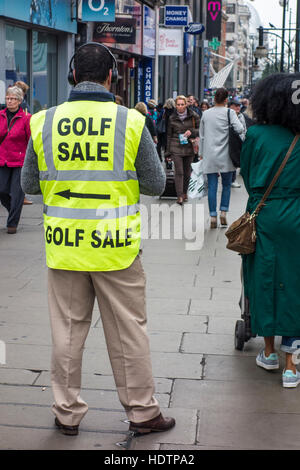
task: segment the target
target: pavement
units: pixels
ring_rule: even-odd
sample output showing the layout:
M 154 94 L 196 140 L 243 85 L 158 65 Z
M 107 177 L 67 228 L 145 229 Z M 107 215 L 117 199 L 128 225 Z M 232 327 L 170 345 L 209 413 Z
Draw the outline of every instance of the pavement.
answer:
M 130 450 L 189 452 L 203 450 L 272 449 L 299 449 L 300 405 L 300 389 L 283 389 L 281 383 L 281 370 L 269 372 L 255 366 L 255 357 L 263 344 L 262 338 L 252 338 L 241 352 L 234 348 L 234 331 L 236 320 L 240 318 L 239 298 L 241 293 L 240 268 L 241 261 L 238 255 L 226 249 L 225 229 L 208 230 L 207 199 L 188 204 L 204 211 L 205 235 L 203 249 L 187 250 L 186 238 L 166 240 L 155 239 L 155 220 L 150 208 L 160 204 L 173 205 L 175 201 L 146 197 L 142 198 L 150 229 L 148 238 L 143 241 L 142 260 L 147 278 L 147 296 L 148 330 L 150 339 L 156 394 L 164 415 L 176 417 L 176 426 L 168 432 L 130 438 L 125 413 L 119 402 L 106 349 L 98 307 L 94 309 L 92 326 L 86 344 L 83 361 L 82 396 L 89 404 L 89 411 L 81 423 L 79 435 L 75 437 L 63 436 L 55 429 L 51 407 L 53 400 L 50 383 L 51 336 L 48 315 L 45 255 L 44 250 L 41 197 L 34 196 L 34 205 L 24 207 L 18 233 L 10 236 L 5 231 L 6 211 L 0 206 L 0 258 L 1 262 L 0 293 L 0 356 L 5 364 L 0 365 L 0 449 L 23 450 L 95 450 L 116 451 L 126 448 Z M 241 215 L 246 205 L 246 193 L 243 186 L 239 189 L 233 189 L 229 223 Z

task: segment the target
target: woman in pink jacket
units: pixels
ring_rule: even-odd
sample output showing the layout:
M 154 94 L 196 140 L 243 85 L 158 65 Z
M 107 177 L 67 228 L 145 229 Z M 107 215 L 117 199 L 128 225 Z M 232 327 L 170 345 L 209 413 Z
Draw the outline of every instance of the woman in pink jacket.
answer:
M 16 233 L 21 214 L 25 194 L 24 196 L 20 183 L 20 179 L 21 169 L 23 165 L 27 146 L 30 136 L 30 128 L 29 124 L 31 115 L 23 111 L 20 105 L 23 100 L 23 94 L 21 89 L 16 86 L 12 86 L 7 89 L 6 96 L 6 108 L 0 111 L 0 200 L 3 206 L 8 210 L 7 229 L 7 233 L 12 234 Z

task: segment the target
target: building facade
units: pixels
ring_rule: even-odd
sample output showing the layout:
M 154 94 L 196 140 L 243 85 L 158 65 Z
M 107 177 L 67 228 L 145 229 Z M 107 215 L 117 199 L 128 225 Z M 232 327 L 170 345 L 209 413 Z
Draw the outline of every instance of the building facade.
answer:
M 251 58 L 250 23 L 251 14 L 245 0 L 228 0 L 226 3 L 226 13 L 228 17 L 226 28 L 226 45 L 227 55 L 234 61 L 234 65 L 230 74 L 226 82 L 226 87 L 234 89 L 242 89 L 250 83 L 249 69 L 249 65 Z
M 67 79 L 70 59 L 77 47 L 87 41 L 98 41 L 108 46 L 116 58 L 118 65 L 119 79 L 112 91 L 122 97 L 126 106 L 132 107 L 138 101 L 146 101 L 153 97 L 153 79 L 155 48 L 155 23 L 154 0 L 105 0 L 105 5 L 113 11 L 99 11 L 99 2 L 84 0 L 76 2 L 72 0 L 15 0 L 11 2 L 0 0 L 0 104 L 4 104 L 6 87 L 19 80 L 26 82 L 30 87 L 27 97 L 30 110 L 33 113 L 60 103 L 66 99 L 70 89 Z
M 36 112 L 41 109 L 50 107 L 65 99 L 68 87 L 66 80 L 68 69 L 68 61 L 73 49 L 73 38 L 77 31 L 76 18 L 73 17 L 74 12 L 71 6 L 71 0 L 63 0 L 59 2 L 40 0 L 15 0 L 11 2 L 0 0 L 0 103 L 5 103 L 5 89 L 19 79 L 25 82 L 30 86 L 27 98 L 31 112 Z

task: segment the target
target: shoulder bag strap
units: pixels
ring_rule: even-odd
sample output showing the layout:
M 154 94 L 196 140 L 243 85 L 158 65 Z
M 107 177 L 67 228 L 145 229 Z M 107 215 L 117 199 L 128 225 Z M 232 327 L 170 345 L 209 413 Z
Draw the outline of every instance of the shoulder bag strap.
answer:
M 256 217 L 264 205 L 266 200 L 270 194 L 279 177 L 282 172 L 296 145 L 299 139 L 300 135 L 298 133 L 293 140 L 293 141 L 284 159 L 279 168 L 272 181 L 260 202 L 256 208 L 252 216 Z
M 228 118 L 228 122 L 230 128 L 231 127 L 230 112 L 230 108 L 228 108 L 227 114 Z

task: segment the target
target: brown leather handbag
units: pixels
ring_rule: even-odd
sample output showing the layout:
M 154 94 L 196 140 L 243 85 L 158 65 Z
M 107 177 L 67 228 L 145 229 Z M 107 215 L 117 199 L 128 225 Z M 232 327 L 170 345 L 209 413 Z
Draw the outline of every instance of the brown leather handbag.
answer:
M 228 239 L 227 248 L 241 254 L 250 254 L 255 252 L 256 246 L 256 218 L 264 205 L 286 164 L 300 136 L 300 135 L 296 135 L 281 165 L 260 202 L 252 214 L 247 212 L 231 224 L 225 234 Z

